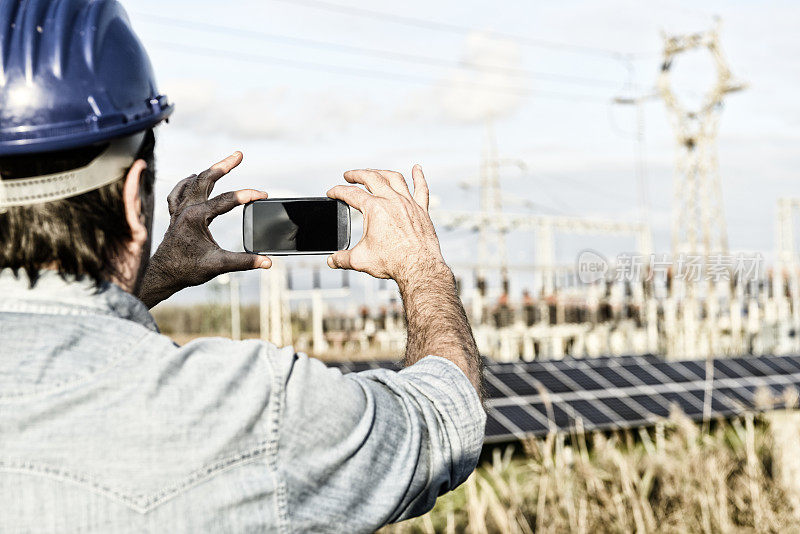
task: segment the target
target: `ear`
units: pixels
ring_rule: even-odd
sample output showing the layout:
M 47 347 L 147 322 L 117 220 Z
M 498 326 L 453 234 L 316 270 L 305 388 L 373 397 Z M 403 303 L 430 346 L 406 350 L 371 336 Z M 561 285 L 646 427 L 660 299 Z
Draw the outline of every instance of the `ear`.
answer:
M 130 228 L 132 238 L 128 245 L 128 251 L 138 256 L 147 240 L 147 229 L 145 225 L 145 217 L 141 195 L 140 195 L 142 175 L 147 166 L 146 162 L 141 159 L 137 159 L 132 165 L 125 179 L 123 190 L 123 198 L 126 220 Z

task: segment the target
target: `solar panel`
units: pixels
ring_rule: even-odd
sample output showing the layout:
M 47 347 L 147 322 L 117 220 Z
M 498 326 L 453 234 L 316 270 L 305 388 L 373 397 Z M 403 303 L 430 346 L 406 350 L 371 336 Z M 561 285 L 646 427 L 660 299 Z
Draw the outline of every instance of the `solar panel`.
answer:
M 727 365 L 724 361 L 720 360 L 715 360 L 714 365 L 714 376 L 724 378 L 736 378 L 741 377 L 741 373 L 736 371 L 735 367 L 731 365 Z
M 609 415 L 598 406 L 600 405 L 587 400 L 579 399 L 570 402 L 571 407 L 584 419 L 597 427 L 614 424 L 616 420 L 613 415 Z
M 684 361 L 682 362 L 675 362 L 675 367 L 677 368 L 682 367 L 686 370 L 686 374 L 694 379 L 694 378 L 705 379 L 705 366 L 704 362 L 692 361 Z
M 782 396 L 785 392 L 786 388 L 786 386 L 781 384 L 772 384 L 772 383 L 767 385 L 768 388 L 770 392 L 774 395 L 778 397 Z
M 595 371 L 609 382 L 617 387 L 630 387 L 634 384 L 626 379 L 619 373 L 612 368 L 608 367 L 609 368 L 596 368 Z
M 514 438 L 514 434 L 509 432 L 509 430 L 503 424 L 498 421 L 492 411 L 487 411 L 487 421 L 485 431 L 486 435 L 498 436 Z
M 616 421 L 622 420 L 635 422 L 644 421 L 647 419 L 647 412 L 639 406 L 632 406 L 631 402 L 615 397 L 608 397 L 606 398 L 598 399 L 597 402 L 613 411 L 618 417 Z
M 672 392 L 666 392 L 662 395 L 670 402 L 670 406 L 674 404 L 685 414 L 691 417 L 699 415 L 702 415 L 703 411 L 702 404 L 699 406 L 689 399 L 690 392 L 687 394 L 683 394 Z
M 499 406 L 495 408 L 496 412 L 502 415 L 505 419 L 513 424 L 518 428 L 526 432 L 529 428 L 535 431 L 546 431 L 548 427 L 548 419 L 543 412 L 543 407 L 540 403 L 539 405 L 525 406 L 516 405 L 504 406 Z M 562 410 L 558 412 L 558 422 L 565 424 L 569 423 L 568 419 Z M 534 416 L 535 413 L 540 416 L 545 416 L 544 418 Z
M 686 375 L 686 371 L 670 362 L 671 363 L 664 362 L 660 362 L 652 365 L 652 367 L 668 378 L 670 380 L 677 382 L 682 382 L 694 379 Z
M 581 390 L 588 391 L 603 389 L 603 385 L 599 382 L 591 378 L 589 374 L 583 370 L 579 369 L 566 369 L 562 371 L 565 376 L 580 387 Z
M 515 395 L 525 396 L 538 394 L 539 391 L 531 381 L 521 374 L 509 373 L 503 373 L 498 375 L 495 375 L 497 379 L 510 389 Z
M 672 409 L 677 408 L 692 419 L 701 420 L 706 406 L 707 382 L 705 378 L 706 361 L 663 361 L 652 355 L 523 362 L 502 363 L 486 362 L 485 369 L 487 421 L 486 443 L 509 441 L 544 435 L 551 431 L 570 432 L 578 428 L 585 431 L 618 429 L 649 425 L 669 416 Z M 766 395 L 776 404 L 782 403 L 787 388 L 800 389 L 800 356 L 763 356 L 755 357 L 720 358 L 713 361 L 714 372 L 711 381 L 710 418 L 728 417 L 746 411 L 770 408 L 759 404 Z M 345 362 L 330 364 L 347 373 L 379 368 L 400 369 L 399 363 L 380 361 L 376 362 Z
M 649 372 L 642 366 L 633 365 L 626 367 L 627 371 L 638 379 L 642 383 L 649 385 L 656 385 L 662 383 L 662 380 L 661 380 L 653 374 Z
M 741 358 L 738 358 L 734 360 L 736 364 L 744 368 L 747 373 L 754 376 L 766 376 L 770 374 L 770 372 L 757 365 L 755 365 L 751 362 Z
M 790 372 L 800 372 L 800 357 L 794 356 L 778 357 L 780 356 L 767 356 L 763 358 L 766 362 L 773 362 L 780 367 L 782 367 L 785 371 Z
M 730 388 L 724 387 L 717 390 L 718 394 L 722 395 L 731 401 L 735 408 L 742 409 L 749 406 L 754 405 L 754 400 L 752 394 L 744 388 Z
M 670 406 L 666 403 L 657 401 L 648 395 L 633 395 L 629 398 L 644 408 L 646 413 L 655 415 L 659 417 L 667 417 L 669 414 Z
M 487 398 L 496 398 L 503 397 L 504 395 L 501 390 L 497 387 L 493 381 L 487 380 L 485 382 L 485 389 Z
M 774 357 L 764 357 L 761 361 L 774 372 L 779 374 L 799 372 L 800 368 L 792 364 L 790 358 L 781 358 L 777 359 Z
M 556 393 L 562 393 L 570 391 L 574 389 L 559 379 L 553 373 L 546 370 L 538 370 L 534 371 L 530 371 L 525 374 L 542 386 L 548 391 Z
M 739 412 L 737 408 L 737 404 L 729 399 L 726 399 L 724 395 L 720 394 L 716 395 L 712 394 L 711 401 L 711 409 L 713 413 L 723 415 L 723 414 L 727 415 Z

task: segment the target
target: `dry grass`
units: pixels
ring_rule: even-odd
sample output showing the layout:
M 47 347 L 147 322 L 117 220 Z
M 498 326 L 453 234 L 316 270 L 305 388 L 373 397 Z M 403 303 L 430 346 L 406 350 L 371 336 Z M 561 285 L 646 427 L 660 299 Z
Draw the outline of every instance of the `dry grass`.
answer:
M 389 527 L 382 532 L 468 532 L 473 533 L 596 532 L 800 532 L 800 466 L 800 422 L 796 413 L 784 412 L 763 416 L 748 415 L 728 423 L 720 423 L 708 431 L 677 414 L 660 429 L 611 435 L 555 436 L 524 443 L 524 451 L 498 450 L 456 491 L 441 498 L 432 512 L 420 518 Z

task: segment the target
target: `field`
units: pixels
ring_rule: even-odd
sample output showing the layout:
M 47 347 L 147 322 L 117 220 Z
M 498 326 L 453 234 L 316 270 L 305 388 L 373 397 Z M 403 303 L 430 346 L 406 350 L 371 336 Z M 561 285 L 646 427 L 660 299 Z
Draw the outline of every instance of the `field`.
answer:
M 433 510 L 425 516 L 383 529 L 383 533 L 427 532 L 510 533 L 554 532 L 800 532 L 800 420 L 797 413 L 784 410 L 763 415 L 748 414 L 735 420 L 702 427 L 677 414 L 657 430 L 578 436 L 551 436 L 512 447 L 493 450 L 467 482 L 452 493 L 440 498 Z

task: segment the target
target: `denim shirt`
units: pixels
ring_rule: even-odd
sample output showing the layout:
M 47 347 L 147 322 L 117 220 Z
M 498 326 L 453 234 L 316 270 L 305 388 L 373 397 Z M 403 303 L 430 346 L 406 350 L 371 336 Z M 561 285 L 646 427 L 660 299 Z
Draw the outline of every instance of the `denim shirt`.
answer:
M 18 280 L 7 270 L 0 272 L 0 532 L 364 532 L 429 511 L 437 496 L 460 485 L 475 467 L 482 444 L 485 416 L 474 388 L 455 364 L 432 355 L 399 372 L 380 370 L 344 375 L 319 361 L 260 340 L 199 339 L 180 347 L 161 334 L 144 304 L 112 283 L 97 290 L 87 281 L 64 281 L 54 273 L 45 272 L 32 290 L 23 274 Z

